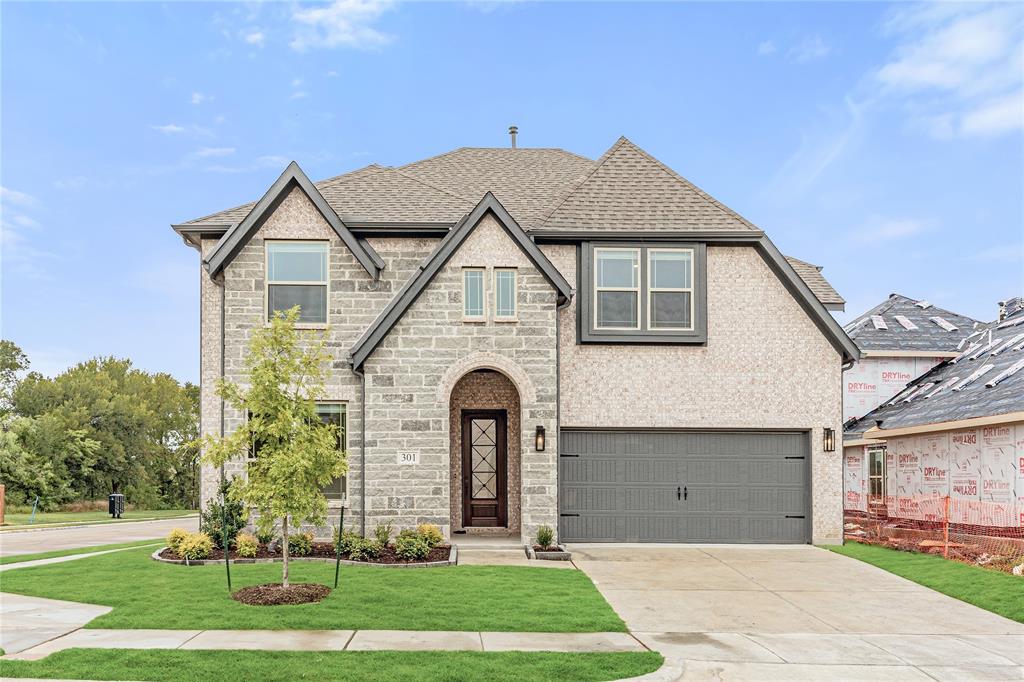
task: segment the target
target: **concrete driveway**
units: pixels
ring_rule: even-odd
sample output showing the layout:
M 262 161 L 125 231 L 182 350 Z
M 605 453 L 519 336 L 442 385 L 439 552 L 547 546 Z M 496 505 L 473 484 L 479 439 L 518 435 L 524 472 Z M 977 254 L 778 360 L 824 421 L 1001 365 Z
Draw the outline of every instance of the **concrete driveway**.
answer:
M 8 530 L 0 532 L 0 553 L 2 557 L 67 549 L 92 547 L 99 545 L 121 543 L 165 537 L 172 529 L 180 527 L 189 530 L 199 530 L 199 515 L 171 519 L 150 521 L 112 523 L 27 530 Z
M 1024 626 L 855 560 L 809 546 L 701 546 L 571 545 L 575 565 L 587 573 L 637 638 L 669 658 L 683 660 L 683 679 L 764 680 L 1024 680 Z

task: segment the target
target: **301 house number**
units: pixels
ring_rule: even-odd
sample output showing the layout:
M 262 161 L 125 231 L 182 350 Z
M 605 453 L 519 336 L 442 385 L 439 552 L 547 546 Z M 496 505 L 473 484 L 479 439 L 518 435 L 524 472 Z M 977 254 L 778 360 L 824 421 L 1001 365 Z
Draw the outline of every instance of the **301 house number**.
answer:
M 400 465 L 417 465 L 419 462 L 419 452 L 399 452 L 397 456 L 397 463 Z

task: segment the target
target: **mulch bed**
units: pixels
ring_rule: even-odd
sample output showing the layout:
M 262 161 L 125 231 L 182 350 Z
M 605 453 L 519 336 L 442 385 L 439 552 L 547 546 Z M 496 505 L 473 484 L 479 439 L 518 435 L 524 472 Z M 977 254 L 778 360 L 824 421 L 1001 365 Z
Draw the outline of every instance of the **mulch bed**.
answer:
M 442 545 L 432 548 L 428 556 L 424 559 L 411 562 L 400 558 L 395 554 L 394 547 L 389 545 L 376 559 L 363 563 L 403 564 L 426 562 L 440 562 L 448 560 L 451 550 L 450 545 Z M 312 550 L 307 554 L 300 557 L 291 552 L 289 559 L 312 557 L 334 559 L 336 555 L 334 545 L 329 542 L 313 543 Z M 255 558 L 262 559 L 277 559 L 282 558 L 282 553 L 278 550 L 274 552 L 269 551 L 266 546 L 261 545 Z M 163 559 L 184 560 L 168 548 L 164 548 L 159 555 Z M 215 547 L 206 560 L 224 560 L 224 551 Z M 252 558 L 254 557 L 239 557 L 233 549 L 228 557 L 232 560 Z M 350 560 L 347 554 L 342 553 L 341 559 Z
M 327 597 L 331 590 L 323 585 L 311 583 L 303 583 L 293 584 L 286 588 L 276 582 L 272 584 L 264 584 L 243 588 L 232 593 L 232 599 L 252 606 L 292 605 L 316 603 Z

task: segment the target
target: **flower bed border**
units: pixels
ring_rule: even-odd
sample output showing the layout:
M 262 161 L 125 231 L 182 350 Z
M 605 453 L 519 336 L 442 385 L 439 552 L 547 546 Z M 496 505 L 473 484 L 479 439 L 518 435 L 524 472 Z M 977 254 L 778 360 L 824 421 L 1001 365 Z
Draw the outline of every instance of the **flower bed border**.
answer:
M 571 553 L 562 545 L 554 545 L 556 549 L 552 549 L 547 551 L 539 550 L 535 550 L 532 545 L 526 545 L 525 547 L 528 558 L 532 560 L 567 561 L 571 561 Z
M 340 560 L 341 565 L 362 566 L 371 566 L 381 568 L 428 568 L 452 566 L 457 565 L 457 546 L 453 544 L 450 549 L 449 557 L 446 561 L 395 563 L 389 564 L 365 561 Z M 168 559 L 159 555 L 169 547 L 163 546 L 151 554 L 152 559 L 166 564 L 191 566 L 212 565 L 220 565 L 224 563 L 224 559 L 208 559 L 191 561 Z M 247 564 L 259 564 L 279 563 L 283 562 L 283 558 L 237 558 L 228 560 L 232 564 L 240 565 Z M 308 561 L 326 563 L 336 563 L 336 558 L 320 557 L 300 557 L 290 556 L 288 561 Z

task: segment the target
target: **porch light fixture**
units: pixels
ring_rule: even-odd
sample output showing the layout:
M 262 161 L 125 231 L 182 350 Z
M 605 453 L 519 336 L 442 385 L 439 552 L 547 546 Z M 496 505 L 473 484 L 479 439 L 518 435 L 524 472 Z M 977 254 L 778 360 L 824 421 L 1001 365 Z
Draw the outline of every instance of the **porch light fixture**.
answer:
M 823 448 L 825 452 L 835 452 L 835 430 L 827 427 L 823 429 Z
M 545 428 L 539 424 L 536 428 L 535 443 L 535 447 L 536 451 L 541 452 L 545 451 Z

